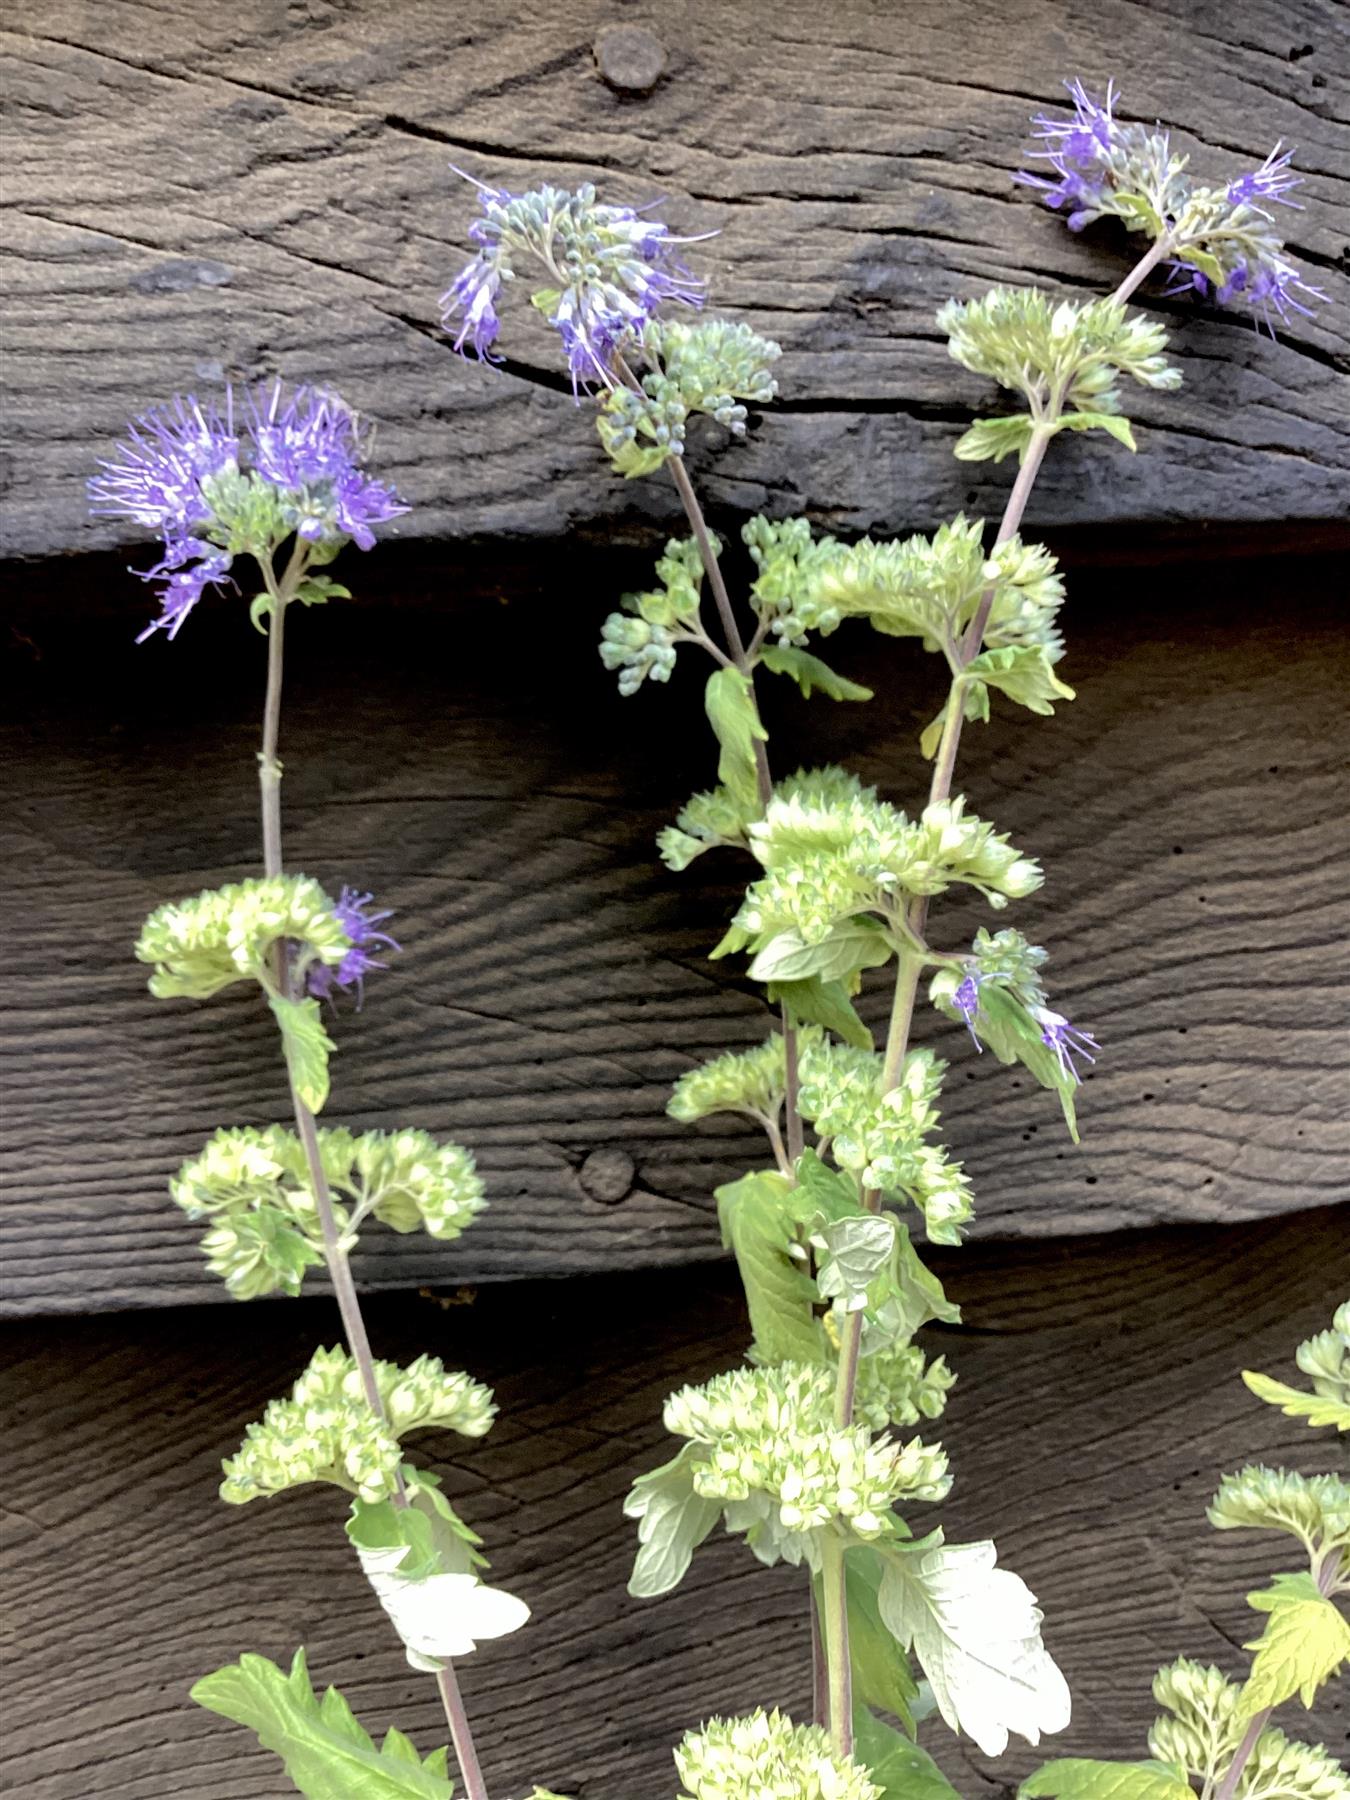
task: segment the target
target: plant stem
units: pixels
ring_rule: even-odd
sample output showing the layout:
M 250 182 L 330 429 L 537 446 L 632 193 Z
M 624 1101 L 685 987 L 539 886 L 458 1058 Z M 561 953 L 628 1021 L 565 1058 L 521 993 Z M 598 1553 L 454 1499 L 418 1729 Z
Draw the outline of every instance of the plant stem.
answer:
M 704 514 L 681 456 L 672 456 L 668 464 L 682 504 L 697 543 L 706 576 L 717 607 L 724 634 L 735 667 L 745 676 L 757 718 L 758 708 L 750 664 L 718 558 L 714 551 Z M 785 1114 L 788 1157 L 794 1162 L 804 1149 L 804 1131 L 798 1103 L 798 1056 L 797 1033 L 785 1002 L 779 1012 L 784 1043 L 786 1074 Z M 753 744 L 759 804 L 766 807 L 772 795 L 773 784 L 765 743 L 756 737 Z
M 826 1655 L 830 1734 L 833 1747 L 840 1756 L 850 1757 L 853 1750 L 852 1706 L 852 1676 L 848 1630 L 844 1540 L 833 1527 L 827 1527 L 822 1537 L 822 1623 Z
M 827 1666 L 819 1605 L 817 1601 L 815 1584 L 813 1580 L 810 1585 L 810 1618 L 812 1661 L 812 1706 L 813 1724 L 828 1728 L 830 1711 Z
M 348 1349 L 358 1369 L 365 1398 L 372 1411 L 382 1419 L 387 1417 L 376 1378 L 375 1361 L 346 1251 L 343 1246 L 319 1144 L 315 1117 L 298 1093 L 288 1071 L 288 1081 L 295 1119 L 318 1215 L 325 1259 L 338 1305 Z M 260 564 L 273 605 L 269 621 L 268 671 L 259 772 L 265 871 L 269 877 L 283 874 L 280 795 L 282 768 L 278 755 L 284 665 L 284 618 L 305 569 L 305 551 L 299 539 L 279 583 L 267 561 Z M 463 1700 L 451 1662 L 447 1660 L 435 1676 L 468 1800 L 489 1800 Z M 296 999 L 294 979 L 283 945 L 278 944 L 273 965 L 279 991 L 289 999 Z M 400 1475 L 392 1502 L 401 1509 L 408 1504 Z
M 964 718 L 961 674 L 980 652 L 996 593 L 996 583 L 988 582 L 957 653 L 959 669 L 953 680 L 931 779 L 928 805 L 950 798 Z M 1055 420 L 1063 397 L 1061 388 L 1048 415 L 1037 419 L 1000 521 L 993 549 L 1017 535 L 1049 442 L 1055 434 Z M 891 1091 L 899 1079 L 907 1051 L 920 969 L 916 958 L 899 956 L 893 1005 L 883 1067 L 883 1093 Z M 863 1321 L 860 1313 L 849 1316 L 842 1335 L 836 1393 L 836 1418 L 841 1425 L 851 1421 Z M 1124 302 L 1173 246 L 1166 236 L 1154 244 L 1114 291 L 1112 298 Z M 927 897 L 919 897 L 910 906 L 907 921 L 914 936 L 924 939 L 929 905 Z M 877 1211 L 881 1196 L 874 1191 L 864 1194 L 864 1205 Z

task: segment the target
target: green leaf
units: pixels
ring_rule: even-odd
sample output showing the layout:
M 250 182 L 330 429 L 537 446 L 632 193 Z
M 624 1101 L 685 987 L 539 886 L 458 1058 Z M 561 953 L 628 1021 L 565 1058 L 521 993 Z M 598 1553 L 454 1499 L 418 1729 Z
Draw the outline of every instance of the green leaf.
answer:
M 1130 1764 L 1101 1762 L 1082 1759 L 1062 1759 L 1045 1764 L 1022 1784 L 1018 1794 L 1025 1800 L 1047 1796 L 1057 1800 L 1195 1800 L 1193 1789 L 1177 1766 L 1154 1761 Z
M 814 1311 L 816 1287 L 803 1265 L 789 1255 L 789 1246 L 795 1242 L 796 1202 L 792 1183 L 776 1171 L 753 1173 L 715 1190 L 723 1241 L 734 1253 L 745 1292 L 756 1351 L 761 1360 L 771 1363 L 790 1360 L 814 1363 L 824 1360 L 824 1346 Z
M 328 1058 L 336 1048 L 323 1027 L 319 1002 L 311 996 L 297 1001 L 269 994 L 269 1005 L 281 1029 L 284 1051 L 291 1079 L 298 1095 L 308 1109 L 316 1114 L 322 1111 L 329 1094 Z
M 822 1300 L 841 1299 L 845 1304 L 845 1310 L 856 1310 L 865 1305 L 873 1281 L 892 1261 L 896 1247 L 897 1223 L 887 1215 L 858 1210 L 848 1216 L 828 1222 L 818 1234 L 825 1247 L 819 1263 L 817 1284 Z
M 1013 700 L 1040 715 L 1052 715 L 1055 701 L 1075 699 L 1075 691 L 1057 678 L 1045 646 L 1024 645 L 985 650 L 967 665 L 966 675 L 1000 690 Z
M 761 651 L 760 662 L 772 672 L 787 675 L 796 681 L 804 697 L 809 698 L 816 689 L 837 701 L 866 701 L 873 698 L 873 691 L 839 675 L 818 658 L 801 649 L 789 646 L 772 646 Z
M 1326 1396 L 1298 1389 L 1260 1373 L 1243 1371 L 1243 1379 L 1250 1391 L 1265 1402 L 1279 1407 L 1286 1417 L 1305 1419 L 1313 1427 L 1333 1426 L 1338 1432 L 1350 1431 L 1350 1405 L 1333 1396 Z
M 351 590 L 330 576 L 310 573 L 300 584 L 294 595 L 294 599 L 307 606 L 326 603 L 330 599 L 351 598 Z
M 808 943 L 791 928 L 777 934 L 757 952 L 747 971 L 752 979 L 760 981 L 793 981 L 816 977 L 824 981 L 846 980 L 861 969 L 883 965 L 892 955 L 892 945 L 878 924 L 869 919 L 858 917 L 837 922 L 818 943 Z
M 855 1694 L 868 1705 L 896 1715 L 911 1733 L 915 1728 L 914 1705 L 919 1691 L 905 1652 L 882 1622 L 876 1596 L 883 1572 L 882 1559 L 869 1547 L 850 1547 L 845 1558 L 845 1580 L 850 1648 Z
M 274 602 L 269 594 L 264 592 L 255 596 L 250 603 L 249 612 L 250 621 L 256 631 L 265 636 L 268 630 L 263 621 L 270 618 L 276 608 Z
M 1077 432 L 1099 429 L 1104 430 L 1133 453 L 1137 448 L 1129 421 L 1121 415 L 1093 411 L 1068 413 L 1062 416 L 1058 422 L 1060 426 Z
M 1270 1616 L 1260 1639 L 1245 1647 L 1255 1652 L 1251 1673 L 1238 1702 L 1246 1717 L 1279 1705 L 1298 1693 L 1305 1707 L 1312 1707 L 1317 1690 L 1350 1656 L 1350 1625 L 1335 1604 L 1321 1593 L 1309 1572 L 1276 1575 L 1270 1588 L 1248 1594 L 1248 1604 Z
M 954 448 L 954 454 L 958 460 L 990 460 L 997 462 L 1010 454 L 1021 455 L 1031 440 L 1034 426 L 1029 416 L 1020 414 L 1011 416 L 977 420 L 962 436 Z
M 454 1789 L 447 1773 L 447 1751 L 442 1748 L 423 1761 L 407 1738 L 392 1728 L 378 1749 L 337 1689 L 329 1687 L 320 1701 L 313 1692 L 303 1648 L 296 1653 L 289 1675 L 264 1657 L 252 1654 L 197 1681 L 190 1695 L 200 1705 L 255 1731 L 262 1745 L 282 1758 L 288 1778 L 308 1800 L 450 1800 Z
M 820 1025 L 854 1047 L 870 1051 L 875 1047 L 872 1033 L 857 1013 L 842 982 L 812 976 L 797 980 L 769 982 L 766 995 L 771 1002 L 785 1004 L 795 1023 Z
M 883 1800 L 960 1800 L 959 1792 L 945 1777 L 927 1752 L 862 1706 L 854 1708 L 854 1758 L 868 1769 L 874 1784 L 880 1788 Z
M 736 668 L 722 668 L 709 677 L 705 692 L 705 704 L 708 717 L 721 748 L 718 767 L 719 779 L 742 803 L 758 800 L 758 778 L 754 747 L 756 741 L 767 741 L 767 734 L 759 718 L 750 679 Z
M 638 1520 L 639 1549 L 627 1589 L 632 1596 L 645 1598 L 659 1596 L 675 1588 L 688 1570 L 695 1549 L 706 1539 L 721 1514 L 721 1503 L 698 1495 L 693 1489 L 692 1464 L 696 1446 L 687 1443 L 673 1460 L 636 1481 L 624 1505 L 625 1515 Z

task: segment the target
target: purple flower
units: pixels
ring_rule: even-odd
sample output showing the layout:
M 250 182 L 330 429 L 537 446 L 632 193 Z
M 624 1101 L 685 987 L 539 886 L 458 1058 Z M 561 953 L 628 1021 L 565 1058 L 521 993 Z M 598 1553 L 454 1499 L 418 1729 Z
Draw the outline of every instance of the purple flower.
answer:
M 572 192 L 548 186 L 518 196 L 476 181 L 482 213 L 468 233 L 478 250 L 441 298 L 442 320 L 458 352 L 489 360 L 500 329 L 497 305 L 503 284 L 517 275 L 517 264 L 537 266 L 543 285 L 533 298 L 561 339 L 576 392 L 595 385 L 614 386 L 619 356 L 666 304 L 701 305 L 703 288 L 678 258 L 681 245 L 696 240 L 677 237 L 647 210 L 601 204 L 589 184 Z
M 982 1052 L 983 1046 L 974 1028 L 974 1021 L 980 1009 L 979 991 L 984 977 L 976 970 L 969 971 L 951 996 L 953 1005 L 963 1018 L 977 1050 Z
M 1081 1079 L 1073 1059 L 1077 1055 L 1090 1064 L 1094 1064 L 1096 1059 L 1092 1052 L 1101 1050 L 1095 1038 L 1071 1025 L 1064 1016 L 1045 1007 L 1033 1007 L 1030 1012 L 1041 1028 L 1042 1042 L 1055 1053 L 1062 1077 L 1077 1084 Z
M 392 488 L 364 474 L 358 462 L 366 447 L 355 415 L 337 396 L 302 386 L 287 399 L 279 381 L 265 396 L 249 396 L 242 426 L 236 423 L 233 391 L 227 389 L 222 411 L 181 395 L 134 420 L 116 458 L 104 461 L 89 485 L 91 509 L 96 516 L 123 516 L 163 534 L 164 555 L 142 578 L 160 583 L 161 614 L 139 636 L 137 642 L 163 629 L 172 639 L 207 587 L 224 583 L 235 554 L 243 547 L 265 556 L 290 534 L 329 545 L 349 539 L 365 550 L 374 544 L 374 528 L 406 511 Z
M 1226 190 L 1226 198 L 1233 205 L 1254 205 L 1265 200 L 1300 209 L 1300 204 L 1286 197 L 1288 191 L 1301 184 L 1302 178 L 1289 172 L 1288 166 L 1292 159 L 1293 151 L 1280 154 L 1282 144 L 1278 143 L 1259 168 L 1243 174 L 1230 182 Z
M 1163 292 L 1169 296 L 1194 292 L 1223 306 L 1238 298 L 1244 300 L 1273 334 L 1275 316 L 1282 324 L 1289 325 L 1291 312 L 1307 317 L 1313 317 L 1312 308 L 1299 297 L 1301 293 L 1315 300 L 1327 300 L 1327 294 L 1303 280 L 1294 268 L 1283 260 L 1258 257 L 1251 263 L 1239 260 L 1224 281 L 1217 285 L 1183 258 L 1169 262 L 1168 268 L 1173 278 L 1170 286 Z
M 384 947 L 397 951 L 402 947 L 378 926 L 392 916 L 392 910 L 370 911 L 373 894 L 360 894 L 345 885 L 334 908 L 334 915 L 352 946 L 337 966 L 319 963 L 310 968 L 306 977 L 306 988 L 310 995 L 321 1000 L 334 998 L 336 990 L 356 989 L 358 1008 L 362 1002 L 364 978 L 370 971 L 385 968 L 386 964 L 371 953 L 374 947 Z
M 374 528 L 408 511 L 390 487 L 363 474 L 357 463 L 365 447 L 355 415 L 338 396 L 305 385 L 283 402 L 283 385 L 277 381 L 263 403 L 252 399 L 250 427 L 253 468 L 285 496 L 287 521 L 305 540 L 318 541 L 349 538 L 365 551 L 375 544 Z
M 1075 108 L 1071 118 L 1040 114 L 1033 116 L 1034 136 L 1043 147 L 1030 150 L 1027 158 L 1049 164 L 1049 176 L 1020 170 L 1014 177 L 1015 182 L 1040 190 L 1045 203 L 1055 209 L 1070 208 L 1067 224 L 1077 232 L 1098 213 L 1102 199 L 1114 185 L 1113 154 L 1118 147 L 1119 127 L 1112 112 L 1118 96 L 1113 83 L 1109 81 L 1104 103 L 1092 98 L 1078 78 L 1064 83 Z

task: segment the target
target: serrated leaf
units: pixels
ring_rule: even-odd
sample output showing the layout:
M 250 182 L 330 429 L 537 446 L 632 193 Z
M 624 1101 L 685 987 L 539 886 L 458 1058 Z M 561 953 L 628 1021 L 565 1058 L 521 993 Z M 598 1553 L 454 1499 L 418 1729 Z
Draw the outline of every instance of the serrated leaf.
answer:
M 916 1743 L 873 1715 L 866 1707 L 854 1707 L 854 1758 L 867 1768 L 874 1784 L 881 1789 L 882 1800 L 960 1800 L 959 1791 L 947 1780 L 929 1754 Z
M 691 1468 L 695 1446 L 688 1443 L 672 1461 L 637 1480 L 624 1504 L 625 1515 L 638 1520 L 639 1548 L 627 1589 L 634 1597 L 655 1597 L 674 1589 L 686 1573 L 695 1549 L 707 1538 L 722 1511 L 720 1503 L 694 1493 Z
M 874 1280 L 892 1261 L 896 1247 L 897 1224 L 889 1216 L 858 1210 L 848 1216 L 827 1222 L 816 1234 L 825 1247 L 818 1264 L 817 1288 L 823 1300 L 843 1300 L 845 1310 L 857 1310 L 866 1304 L 869 1290 Z
M 911 1733 L 915 1728 L 914 1706 L 919 1691 L 907 1655 L 881 1620 L 877 1598 L 883 1567 L 880 1557 L 869 1547 L 850 1547 L 845 1556 L 845 1583 L 854 1692 L 866 1705 L 896 1715 Z
M 873 922 L 856 919 L 839 921 L 818 943 L 807 943 L 796 931 L 786 930 L 775 935 L 757 954 L 747 970 L 752 979 L 760 981 L 789 981 L 817 977 L 823 981 L 845 980 L 862 969 L 883 965 L 893 953 L 890 942 Z
M 1018 1793 L 1027 1800 L 1049 1797 L 1053 1800 L 1195 1800 L 1193 1789 L 1176 1766 L 1154 1761 L 1127 1764 L 1101 1762 L 1084 1759 L 1064 1759 L 1045 1764 L 1023 1783 Z
M 759 718 L 750 679 L 737 668 L 717 669 L 709 678 L 705 692 L 705 705 L 708 717 L 720 746 L 718 770 L 719 780 L 742 802 L 753 803 L 758 797 L 758 779 L 754 745 L 756 741 L 767 741 L 767 734 Z
M 877 1596 L 882 1621 L 902 1645 L 912 1649 L 929 1680 L 940 1712 L 952 1730 L 969 1734 L 988 1756 L 1003 1755 L 1011 1730 L 1036 1745 L 1042 1734 L 1062 1730 L 1070 1720 L 1070 1696 L 1064 1678 L 1040 1639 L 1041 1614 L 1024 1582 L 1010 1571 L 996 1568 L 996 1546 L 986 1541 L 970 1545 L 884 1550 L 885 1569 Z
M 1029 416 L 1023 414 L 1006 417 L 977 420 L 957 442 L 953 452 L 958 460 L 991 460 L 997 463 L 1010 454 L 1021 455 L 1032 437 L 1033 423 Z
M 277 995 L 269 995 L 268 1002 L 281 1030 L 285 1055 L 291 1080 L 299 1097 L 310 1111 L 316 1114 L 322 1111 L 329 1094 L 328 1058 L 336 1048 L 324 1029 L 318 1001 L 312 997 L 292 1001 Z
M 809 699 L 816 690 L 835 700 L 861 702 L 873 699 L 873 691 L 839 675 L 820 659 L 802 649 L 790 646 L 771 646 L 760 652 L 760 661 L 772 672 L 789 676 L 796 681 L 804 697 Z
M 967 665 L 966 675 L 998 689 L 1012 699 L 1035 713 L 1045 716 L 1053 713 L 1055 701 L 1075 699 L 1075 691 L 1057 678 L 1045 647 L 1026 645 L 984 650 Z
M 1286 1417 L 1305 1419 L 1313 1427 L 1333 1427 L 1339 1432 L 1350 1431 L 1350 1406 L 1338 1399 L 1298 1389 L 1260 1373 L 1243 1371 L 1243 1379 L 1250 1391 L 1265 1402 L 1279 1407 Z
M 794 1189 L 783 1175 L 771 1171 L 751 1174 L 715 1190 L 723 1241 L 733 1251 L 744 1288 L 757 1355 L 765 1362 L 793 1361 L 820 1362 L 825 1356 L 819 1325 L 814 1315 L 815 1285 L 800 1263 L 787 1253 L 795 1238 Z
M 771 1002 L 785 1004 L 795 1023 L 820 1025 L 854 1047 L 870 1051 L 874 1046 L 873 1035 L 856 1011 L 842 982 L 814 976 L 798 980 L 769 982 L 766 995 Z
M 322 604 L 331 599 L 351 598 L 351 590 L 331 577 L 323 574 L 310 574 L 300 583 L 293 598 L 308 606 Z
M 1249 1605 L 1270 1615 L 1260 1639 L 1245 1647 L 1255 1652 L 1251 1673 L 1238 1702 L 1245 1717 L 1279 1705 L 1297 1693 L 1305 1707 L 1312 1707 L 1318 1689 L 1350 1656 L 1350 1625 L 1334 1602 L 1322 1594 L 1309 1573 L 1275 1575 L 1271 1587 L 1247 1595 Z
M 1064 414 L 1058 422 L 1061 427 L 1077 432 L 1099 429 L 1104 430 L 1133 453 L 1137 448 L 1129 420 L 1118 414 L 1089 411 Z
M 303 1648 L 297 1652 L 288 1675 L 265 1657 L 251 1654 L 199 1680 L 190 1691 L 194 1702 L 253 1730 L 263 1746 L 281 1757 L 289 1779 L 308 1800 L 450 1800 L 454 1789 L 447 1773 L 447 1751 L 440 1748 L 423 1762 L 404 1735 L 393 1730 L 378 1749 L 337 1689 L 329 1687 L 320 1701 L 312 1691 Z

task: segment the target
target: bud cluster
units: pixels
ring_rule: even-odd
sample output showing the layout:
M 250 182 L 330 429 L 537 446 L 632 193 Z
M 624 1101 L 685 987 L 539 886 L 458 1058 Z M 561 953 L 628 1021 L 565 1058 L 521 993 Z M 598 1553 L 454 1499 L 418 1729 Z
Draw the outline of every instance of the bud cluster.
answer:
M 866 1425 L 836 1426 L 833 1417 L 835 1375 L 831 1368 L 782 1363 L 728 1372 L 699 1387 L 684 1387 L 668 1399 L 663 1416 L 668 1430 L 693 1442 L 692 1476 L 695 1493 L 728 1504 L 728 1528 L 749 1531 L 752 1545 L 761 1556 L 814 1557 L 804 1536 L 838 1520 L 857 1538 L 877 1538 L 889 1529 L 887 1513 L 899 1499 L 939 1500 L 949 1488 L 946 1454 L 915 1439 L 904 1445 L 873 1438 Z
M 941 1147 L 925 1140 L 940 1124 L 935 1104 L 947 1064 L 925 1048 L 908 1052 L 897 1085 L 884 1087 L 882 1058 L 876 1053 L 827 1041 L 807 1044 L 801 1058 L 800 1107 L 822 1140 L 828 1139 L 834 1160 L 854 1177 L 860 1187 L 908 1199 L 923 1212 L 930 1241 L 959 1244 L 961 1227 L 973 1216 L 973 1197 L 965 1172 Z
M 738 437 L 745 434 L 747 419 L 746 401 L 764 404 L 778 391 L 770 369 L 781 353 L 780 347 L 743 324 L 711 317 L 697 322 L 663 319 L 648 323 L 633 357 L 642 373 L 626 368 L 630 380 L 610 386 L 597 417 L 597 430 L 616 471 L 628 478 L 654 472 L 668 457 L 684 455 L 687 420 L 694 414 L 706 415 Z
M 862 1765 L 833 1751 L 828 1732 L 821 1726 L 798 1726 L 778 1711 L 766 1713 L 761 1709 L 748 1716 L 728 1719 L 712 1718 L 699 1731 L 688 1733 L 674 1755 L 683 1790 L 680 1800 L 882 1800 L 883 1792 Z
M 365 1396 L 355 1361 L 345 1349 L 318 1349 L 287 1400 L 272 1400 L 260 1421 L 249 1424 L 240 1450 L 223 1464 L 222 1499 L 237 1504 L 313 1481 L 330 1482 L 372 1503 L 387 1499 L 396 1492 L 401 1437 L 412 1430 L 434 1426 L 479 1438 L 489 1429 L 495 1411 L 490 1390 L 464 1373 L 446 1371 L 439 1359 L 423 1355 L 405 1368 L 383 1361 L 373 1365 L 384 1416 L 376 1415 Z
M 855 1396 L 855 1415 L 877 1432 L 892 1424 L 908 1426 L 940 1417 L 946 1407 L 946 1396 L 957 1380 L 941 1355 L 929 1361 L 916 1344 L 883 1348 L 859 1358 Z M 825 1315 L 825 1330 L 834 1340 L 838 1331 L 838 1317 L 832 1312 Z
M 623 596 L 624 611 L 609 615 L 602 628 L 600 655 L 606 669 L 619 672 L 619 690 L 626 698 L 636 692 L 644 679 L 666 682 L 674 669 L 677 644 L 688 639 L 689 629 L 697 626 L 704 570 L 698 543 L 692 539 L 671 539 L 656 566 L 660 588 Z M 719 548 L 714 538 L 714 553 Z
M 322 1237 L 302 1144 L 293 1132 L 278 1126 L 218 1130 L 197 1157 L 183 1164 L 170 1186 L 171 1196 L 190 1218 L 210 1221 L 201 1245 L 211 1268 L 237 1298 L 246 1299 L 273 1292 L 299 1293 L 306 1269 L 323 1261 Z M 349 1245 L 359 1220 L 371 1214 L 401 1233 L 421 1228 L 442 1241 L 456 1238 L 487 1202 L 471 1153 L 452 1143 L 439 1143 L 421 1129 L 357 1133 L 320 1127 L 317 1136 L 326 1179 L 336 1197 L 332 1211 Z
M 1180 372 L 1165 360 L 1167 334 L 1160 324 L 1140 314 L 1128 313 L 1124 304 L 1113 299 L 1057 302 L 1039 289 L 996 287 L 974 300 L 947 302 L 937 315 L 938 326 L 948 334 L 950 356 L 968 369 L 1026 396 L 1035 417 L 1048 409 L 1051 424 L 1063 410 L 1069 415 L 1060 422 L 1072 424 L 1076 413 L 1097 420 L 1122 413 L 1118 378 L 1124 374 L 1149 389 L 1172 390 L 1180 385 Z
M 239 979 L 270 981 L 269 959 L 274 945 L 282 941 L 299 946 L 297 971 L 315 962 L 336 969 L 355 947 L 339 918 L 336 905 L 316 880 L 302 875 L 281 875 L 231 883 L 158 908 L 146 920 L 134 951 L 138 959 L 154 966 L 149 989 L 158 997 L 207 997 Z
M 772 800 L 762 820 L 749 826 L 750 846 L 766 873 L 749 887 L 734 924 L 761 942 L 790 929 L 808 944 L 819 944 L 837 923 L 861 913 L 878 912 L 895 924 L 912 897 L 941 893 L 956 882 L 976 887 L 997 909 L 1036 890 L 1043 878 L 1038 864 L 1022 855 L 993 826 L 966 812 L 961 798 L 930 804 L 916 821 L 866 789 L 847 802 L 814 803 L 800 790 Z
M 1239 1685 L 1228 1680 L 1219 1669 L 1182 1658 L 1159 1671 L 1153 1683 L 1154 1698 L 1173 1716 L 1160 1716 L 1149 1733 L 1149 1750 L 1158 1761 L 1178 1766 L 1203 1784 L 1207 1793 L 1233 1761 L 1250 1723 Z M 1260 1732 L 1235 1791 L 1237 1795 L 1298 1800 L 1346 1800 L 1347 1786 L 1344 1768 L 1321 1748 L 1290 1740 L 1279 1728 L 1268 1726 Z
M 786 1087 L 786 1062 L 784 1038 L 776 1032 L 758 1047 L 744 1052 L 729 1052 L 685 1073 L 676 1082 L 666 1109 L 670 1116 L 687 1124 L 718 1112 L 739 1112 L 759 1120 L 776 1119 L 782 1105 Z M 799 1043 L 812 1040 L 809 1027 L 799 1032 Z
M 959 515 L 929 538 L 919 534 L 904 540 L 862 540 L 849 546 L 832 539 L 822 540 L 805 567 L 805 591 L 796 616 L 827 635 L 846 617 L 863 616 L 884 635 L 918 637 L 928 649 L 955 653 L 991 582 L 994 593 L 984 640 L 989 648 L 1030 645 L 1046 648 L 1053 662 L 1062 655 L 1063 645 L 1055 622 L 1065 594 L 1055 559 L 1043 546 L 1025 544 L 1016 536 L 986 553 L 983 523 Z

